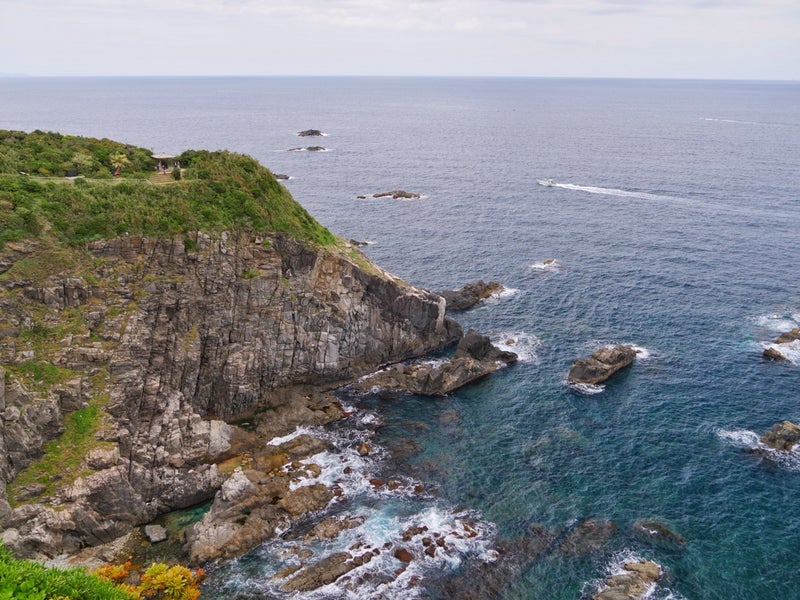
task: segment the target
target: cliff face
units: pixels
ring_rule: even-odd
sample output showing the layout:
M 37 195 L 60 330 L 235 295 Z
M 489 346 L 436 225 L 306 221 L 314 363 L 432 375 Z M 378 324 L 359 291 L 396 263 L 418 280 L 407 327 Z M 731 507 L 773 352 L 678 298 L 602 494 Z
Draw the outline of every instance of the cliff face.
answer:
M 341 246 L 327 251 L 281 234 L 268 237 L 242 232 L 174 239 L 127 237 L 91 243 L 69 269 L 53 268 L 48 276 L 30 275 L 23 263 L 52 261 L 52 250 L 36 244 L 7 246 L 0 264 L 0 303 L 4 312 L 0 329 L 0 360 L 8 372 L 0 383 L 2 482 L 9 481 L 41 453 L 43 443 L 61 433 L 63 416 L 77 409 L 99 411 L 85 457 L 56 481 L 36 481 L 11 489 L 17 508 L 0 505 L 4 542 L 24 556 L 51 555 L 106 541 L 160 514 L 211 498 L 228 476 L 217 465 L 253 442 L 253 435 L 231 424 L 252 416 L 288 423 L 283 407 L 301 410 L 303 417 L 321 422 L 336 414 L 336 407 L 309 394 L 298 409 L 296 392 L 335 386 L 376 369 L 380 365 L 431 352 L 459 338 L 460 326 L 446 317 L 443 298 L 399 281 L 370 263 L 357 250 Z M 24 376 L 38 363 L 57 366 L 56 382 L 48 386 Z

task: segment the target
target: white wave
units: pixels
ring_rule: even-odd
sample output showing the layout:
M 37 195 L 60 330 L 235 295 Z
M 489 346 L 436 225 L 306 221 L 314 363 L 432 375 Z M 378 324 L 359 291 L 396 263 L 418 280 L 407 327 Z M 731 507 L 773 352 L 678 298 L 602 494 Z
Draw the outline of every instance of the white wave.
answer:
M 489 296 L 483 299 L 480 303 L 487 305 L 492 305 L 517 295 L 521 290 L 504 286 L 498 291 L 493 293 Z
M 601 393 L 605 391 L 605 385 L 599 384 L 577 383 L 565 380 L 565 384 L 571 389 L 585 395 L 593 395 Z
M 786 360 L 794 365 L 800 365 L 800 340 L 795 340 L 791 342 L 778 344 L 776 343 L 762 343 L 761 345 L 763 349 L 772 349 L 776 351 L 786 358 Z
M 585 192 L 587 193 L 620 197 L 659 201 L 660 200 L 684 200 L 683 198 L 667 195 L 663 195 L 644 192 L 632 191 L 615 188 L 609 188 L 594 186 L 585 186 L 576 184 L 552 182 L 546 186 L 560 188 L 568 190 Z
M 298 427 L 292 432 L 286 435 L 273 438 L 268 441 L 266 445 L 279 446 L 284 443 L 289 441 L 303 434 L 309 434 L 314 435 L 315 431 L 313 428 L 305 426 Z
M 359 414 L 358 421 L 361 425 L 371 427 L 376 427 L 381 425 L 385 422 L 382 417 L 376 413 L 369 411 Z
M 714 431 L 719 438 L 729 442 L 736 447 L 745 448 L 755 448 L 759 443 L 759 437 L 755 432 L 748 430 L 729 430 L 722 428 L 717 428 Z
M 553 272 L 561 270 L 563 268 L 563 264 L 559 261 L 553 258 L 542 261 L 533 263 L 531 266 L 532 269 L 540 271 Z
M 796 327 L 800 326 L 800 313 L 793 313 L 789 314 L 773 314 L 756 317 L 755 322 L 760 327 L 782 333 L 790 330 Z
M 796 446 L 789 451 L 778 450 L 760 441 L 760 436 L 755 432 L 748 430 L 729 430 L 722 428 L 718 428 L 714 430 L 719 438 L 726 441 L 735 447 L 746 450 L 754 451 L 786 469 L 795 472 L 800 472 L 800 445 Z
M 539 359 L 537 352 L 541 345 L 541 340 L 534 335 L 523 332 L 511 332 L 503 331 L 491 336 L 492 344 L 504 351 L 514 352 L 518 357 L 518 361 L 525 362 L 535 362 Z
M 741 120 L 720 118 L 703 117 L 699 120 L 710 122 L 716 122 L 737 124 L 758 125 L 762 125 L 762 123 Z

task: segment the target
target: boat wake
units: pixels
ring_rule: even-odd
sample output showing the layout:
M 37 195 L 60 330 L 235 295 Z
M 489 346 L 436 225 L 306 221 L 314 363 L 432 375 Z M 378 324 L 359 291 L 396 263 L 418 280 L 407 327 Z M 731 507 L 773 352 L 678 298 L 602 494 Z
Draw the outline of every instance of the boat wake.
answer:
M 684 200 L 684 198 L 669 195 L 655 194 L 646 192 L 632 191 L 615 188 L 609 188 L 594 186 L 586 186 L 569 183 L 563 183 L 557 182 L 551 179 L 540 179 L 536 181 L 541 186 L 559 188 L 569 190 L 601 195 L 657 201 L 666 200 Z

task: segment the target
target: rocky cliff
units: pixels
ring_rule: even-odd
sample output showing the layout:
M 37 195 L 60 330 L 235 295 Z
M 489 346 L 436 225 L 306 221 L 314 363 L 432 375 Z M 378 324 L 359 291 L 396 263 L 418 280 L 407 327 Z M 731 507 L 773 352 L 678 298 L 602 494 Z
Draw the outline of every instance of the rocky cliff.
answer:
M 0 381 L 0 486 L 9 482 L 10 505 L 0 504 L 4 542 L 22 556 L 51 556 L 107 541 L 163 513 L 212 498 L 229 475 L 222 463 L 253 445 L 257 434 L 236 426 L 243 418 L 259 424 L 260 433 L 284 431 L 300 422 L 323 422 L 337 416 L 336 402 L 321 401 L 317 392 L 356 378 L 382 365 L 436 350 L 460 338 L 460 327 L 446 316 L 442 297 L 410 286 L 374 266 L 356 249 L 346 244 L 323 246 L 281 234 L 263 234 L 244 228 L 233 231 L 165 238 L 126 236 L 65 248 L 43 240 L 5 245 L 0 262 L 0 362 L 6 369 Z M 59 438 L 46 454 L 63 463 L 47 466 L 40 457 L 47 441 Z

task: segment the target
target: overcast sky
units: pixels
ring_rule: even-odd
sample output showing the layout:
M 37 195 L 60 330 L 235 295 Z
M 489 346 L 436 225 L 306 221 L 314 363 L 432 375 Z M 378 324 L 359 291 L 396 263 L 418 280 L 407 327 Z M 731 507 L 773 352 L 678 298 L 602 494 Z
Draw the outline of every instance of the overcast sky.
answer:
M 773 79 L 800 80 L 800 0 L 415 0 L 63 0 L 0 0 L 0 73 L 40 75 L 436 75 Z

